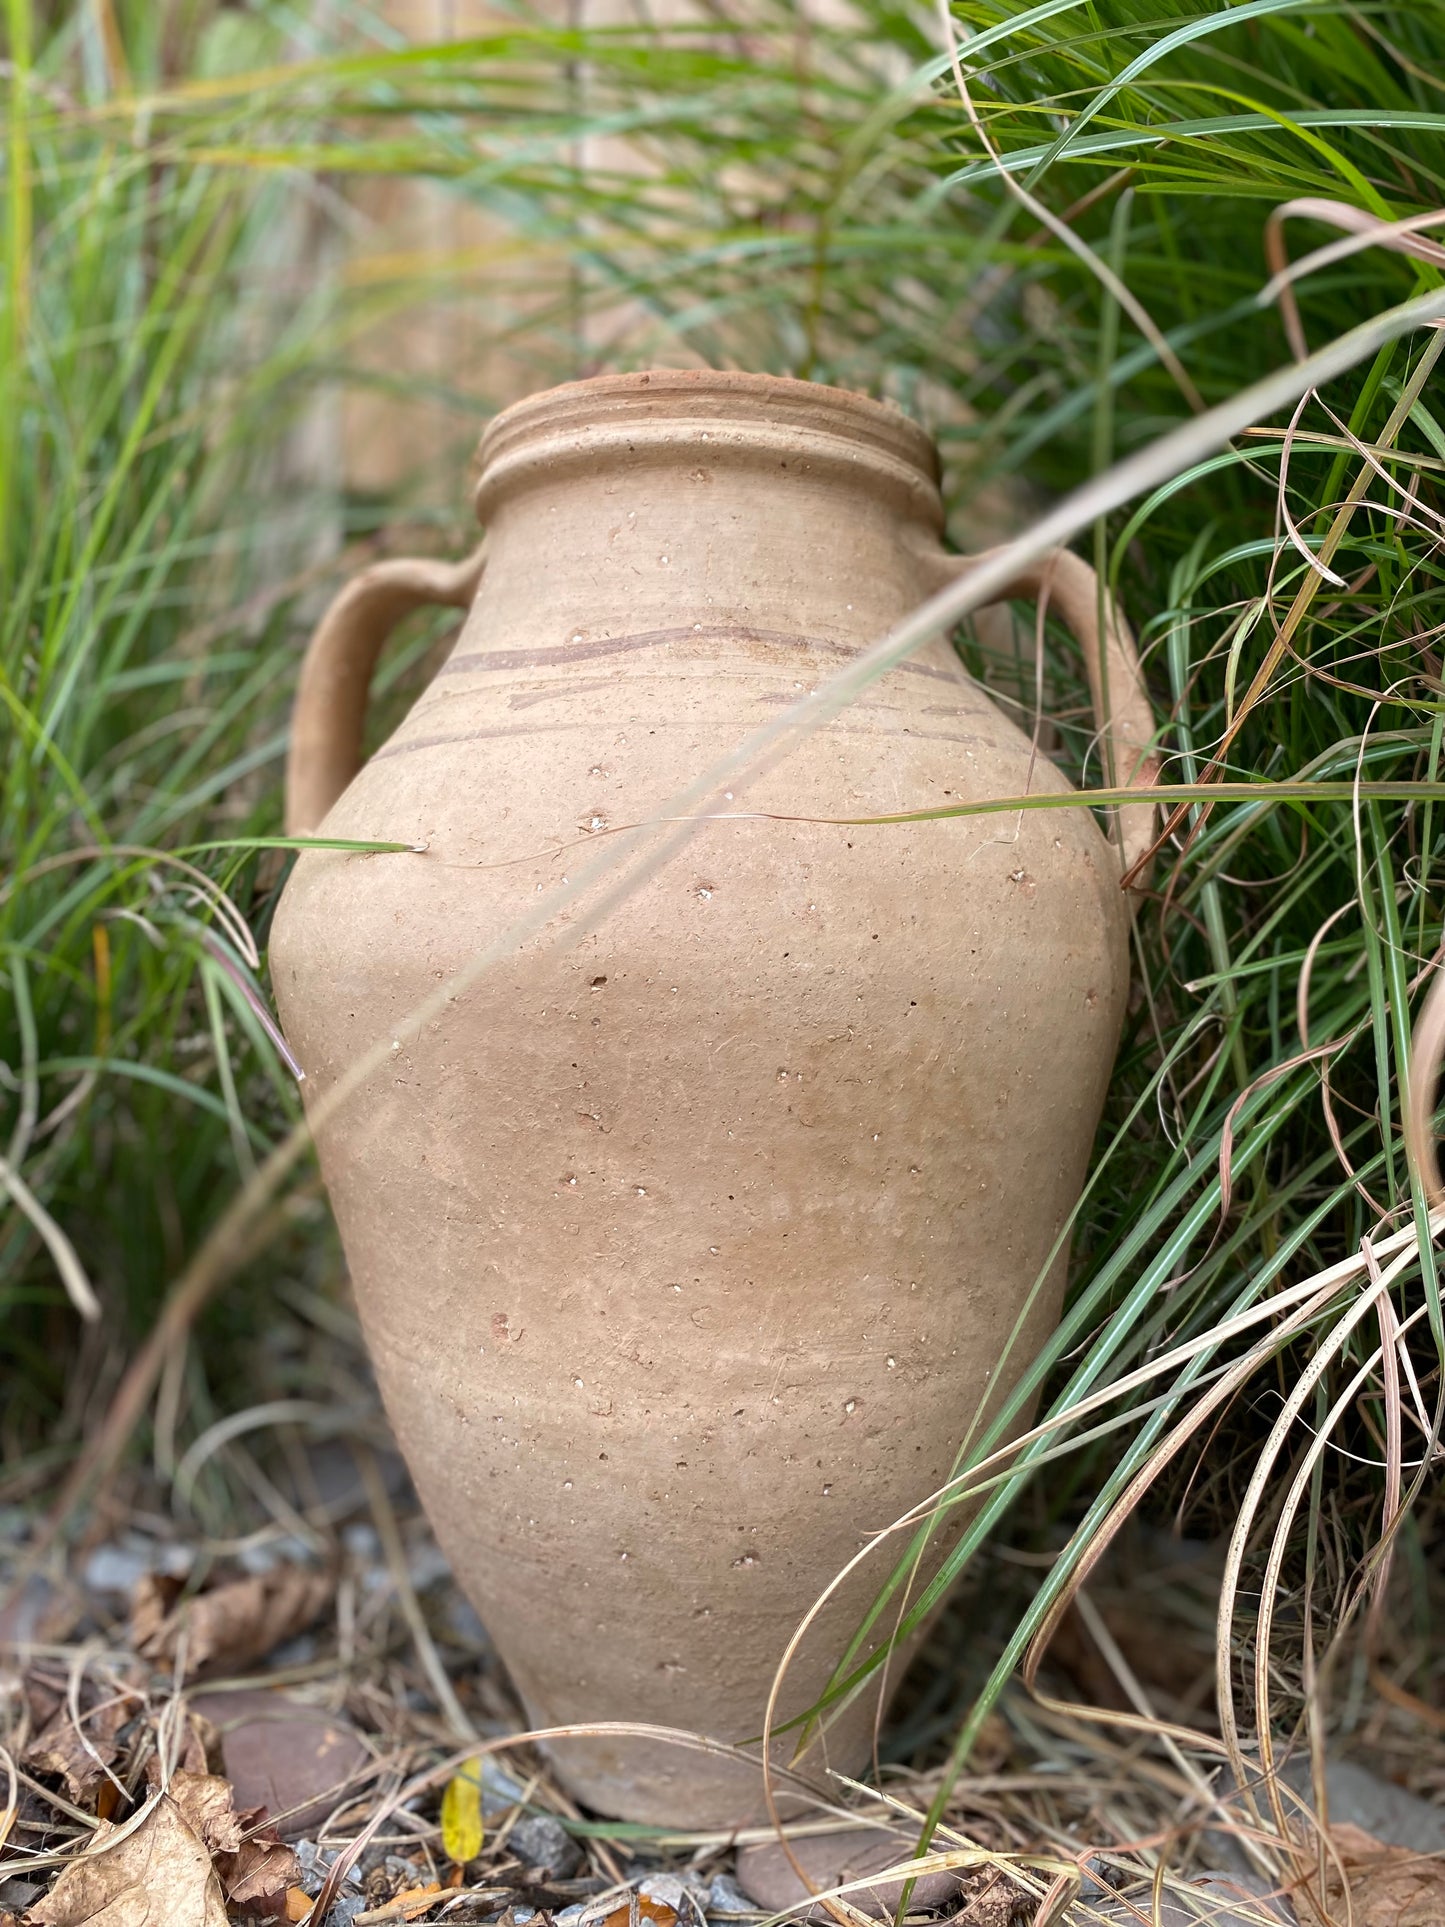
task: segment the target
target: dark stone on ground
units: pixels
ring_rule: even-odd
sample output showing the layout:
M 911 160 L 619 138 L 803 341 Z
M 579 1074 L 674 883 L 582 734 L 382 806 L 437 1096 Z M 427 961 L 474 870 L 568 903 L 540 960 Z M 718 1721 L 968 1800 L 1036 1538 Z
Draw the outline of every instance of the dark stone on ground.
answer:
M 915 1843 L 902 1833 L 871 1827 L 847 1832 L 802 1837 L 790 1843 L 792 1852 L 817 1889 L 832 1889 L 899 1865 L 910 1857 Z M 737 1858 L 737 1880 L 741 1890 L 769 1914 L 800 1907 L 809 1895 L 779 1845 L 773 1843 L 743 1848 Z M 956 1898 L 968 1883 L 958 1871 L 924 1873 L 914 1880 L 909 1913 L 936 1912 Z M 894 1914 L 905 1883 L 904 1879 L 883 1879 L 845 1895 L 850 1906 L 879 1919 Z M 831 1920 L 824 1907 L 815 1904 L 807 1917 L 813 1920 Z
M 1278 1919 L 1282 1927 L 1297 1927 L 1297 1917 L 1288 1899 L 1276 1894 L 1258 1877 L 1217 1873 L 1200 1875 L 1187 1886 L 1188 1899 L 1180 1897 L 1178 1888 L 1161 1896 L 1157 1915 L 1158 1927 L 1228 1927 L 1258 1927 L 1262 1917 Z M 1089 1905 L 1097 1911 L 1089 1916 L 1116 1927 L 1137 1927 L 1141 1920 L 1155 1921 L 1154 1898 L 1149 1891 L 1137 1891 L 1105 1901 L 1089 1898 Z
M 325 1927 L 349 1927 L 357 1915 L 367 1910 L 368 1902 L 363 1894 L 354 1893 L 340 1897 L 333 1905 L 326 1916 Z
M 339 1854 L 340 1848 L 321 1848 L 314 1840 L 303 1838 L 294 1843 L 300 1870 L 299 1885 L 306 1894 L 313 1898 L 318 1894 L 333 1863 Z M 360 1888 L 364 1879 L 361 1872 L 353 1863 L 344 1877 L 343 1885 L 351 1885 Z
M 1445 1810 L 1349 1760 L 1331 1760 L 1326 1763 L 1326 1791 L 1331 1823 L 1346 1822 L 1383 1841 L 1429 1855 L 1445 1851 Z M 1307 1798 L 1311 1797 L 1308 1764 L 1303 1760 L 1287 1769 L 1286 1777 Z
M 506 1845 L 537 1875 L 545 1879 L 566 1880 L 575 1874 L 583 1859 L 582 1849 L 557 1819 L 548 1814 L 525 1815 L 516 1822 L 507 1836 Z
M 720 1874 L 713 1879 L 707 1896 L 706 1911 L 709 1916 L 727 1917 L 753 1914 L 759 1911 L 755 1904 L 742 1890 L 730 1875 Z
M 372 1757 L 364 1741 L 346 1719 L 283 1694 L 248 1687 L 233 1692 L 206 1691 L 192 1697 L 191 1708 L 213 1724 L 220 1734 L 225 1775 L 233 1783 L 238 1810 L 264 1804 L 282 1838 L 292 1842 L 316 1831 L 339 1800 L 334 1790 L 366 1765 Z

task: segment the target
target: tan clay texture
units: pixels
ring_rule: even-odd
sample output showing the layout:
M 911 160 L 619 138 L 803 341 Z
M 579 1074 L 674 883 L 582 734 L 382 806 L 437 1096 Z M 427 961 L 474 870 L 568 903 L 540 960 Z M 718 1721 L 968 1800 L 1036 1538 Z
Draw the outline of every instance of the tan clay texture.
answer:
M 741 1742 L 757 1734 L 773 1669 L 802 1613 L 868 1535 L 940 1485 L 978 1411 L 1018 1375 L 1056 1318 L 1064 1266 L 1055 1264 L 1003 1368 L 1004 1347 L 1081 1187 L 1124 1012 L 1129 917 L 1118 858 L 1089 812 L 1073 809 L 875 828 L 744 817 L 707 823 L 682 853 L 573 948 L 534 940 L 408 1041 L 320 1131 L 320 1154 L 388 1411 L 440 1540 L 500 1648 L 534 1723 L 643 1719 Z M 392 563 L 355 585 L 318 637 L 303 685 L 291 793 L 293 828 L 425 844 L 425 855 L 303 854 L 278 909 L 271 954 L 276 994 L 312 1100 L 579 861 L 578 842 L 660 812 L 690 779 L 909 612 L 948 575 L 931 443 L 896 410 L 800 382 L 702 372 L 606 377 L 534 396 L 497 419 L 484 436 L 477 510 L 487 530 L 484 576 L 452 655 L 398 730 L 351 781 L 364 680 L 340 692 L 398 613 L 420 599 L 467 601 L 478 570 Z M 745 809 L 794 819 L 850 817 L 1067 786 L 938 641 L 883 678 L 746 792 Z M 732 1825 L 757 1811 L 757 1773 L 649 1740 L 559 1745 L 558 1770 L 580 1800 L 611 1815 L 676 1825 Z M 834 1597 L 791 1668 L 783 1717 L 811 1702 L 898 1550 L 897 1539 Z M 1133 767 L 1149 725 L 1123 630 L 1111 666 L 1120 756 Z M 828 1731 L 826 1760 L 851 1772 L 865 1763 L 876 1703 L 866 1694 Z M 1091 622 L 1093 576 L 1071 560 L 1063 613 Z

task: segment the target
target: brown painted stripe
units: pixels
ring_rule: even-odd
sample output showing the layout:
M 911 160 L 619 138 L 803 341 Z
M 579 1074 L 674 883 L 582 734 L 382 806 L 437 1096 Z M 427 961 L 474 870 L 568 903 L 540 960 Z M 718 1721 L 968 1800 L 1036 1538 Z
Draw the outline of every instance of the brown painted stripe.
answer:
M 743 627 L 695 627 L 687 625 L 618 637 L 593 638 L 530 649 L 495 649 L 452 656 L 438 672 L 438 677 L 463 673 L 499 673 L 556 666 L 647 650 L 682 641 L 708 640 L 750 642 L 797 650 L 815 650 L 841 660 L 855 660 L 863 651 L 819 638 Z M 896 666 L 904 671 L 954 683 L 957 679 L 950 672 L 910 660 Z
M 585 731 L 595 733 L 598 722 L 594 718 L 567 724 L 496 726 L 449 734 L 390 740 L 368 760 L 376 761 L 418 750 L 488 740 L 553 736 L 567 732 Z M 867 738 L 877 741 L 939 741 L 971 746 L 990 740 L 977 734 L 906 728 L 902 730 L 873 729 L 853 726 L 834 718 L 827 726 L 830 732 Z M 689 730 L 719 726 L 694 719 L 686 722 L 663 722 L 655 727 L 666 730 Z

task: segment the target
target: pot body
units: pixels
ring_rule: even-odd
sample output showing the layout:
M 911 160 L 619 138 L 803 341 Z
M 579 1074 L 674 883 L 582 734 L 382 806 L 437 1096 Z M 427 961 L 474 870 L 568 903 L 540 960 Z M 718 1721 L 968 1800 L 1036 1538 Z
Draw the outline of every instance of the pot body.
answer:
M 656 375 L 575 384 L 509 410 L 484 438 L 479 508 L 489 528 L 485 579 L 449 661 L 325 819 L 327 835 L 424 843 L 424 855 L 303 854 L 279 905 L 271 951 L 275 993 L 313 1105 L 371 1045 L 392 1038 L 386 1063 L 319 1125 L 319 1151 L 389 1416 L 443 1547 L 501 1650 L 534 1724 L 644 1720 L 742 1743 L 758 1733 L 774 1668 L 804 1611 L 868 1536 L 944 1483 L 961 1440 L 1028 1362 L 1058 1313 L 1062 1261 L 1038 1281 L 1081 1186 L 1122 1021 L 1128 921 L 1115 854 L 1084 810 L 850 827 L 823 821 L 1066 786 L 938 642 L 874 684 L 745 793 L 592 928 L 574 907 L 416 1025 L 409 1015 L 598 851 L 598 835 L 661 813 L 694 776 L 905 615 L 938 583 L 941 516 L 927 438 L 892 410 L 829 390 L 755 377 Z M 584 1802 L 613 1816 L 678 1825 L 732 1826 L 757 1811 L 757 1773 L 656 1741 L 606 1737 L 557 1748 L 559 1773 Z M 904 1541 L 897 1537 L 835 1593 L 791 1665 L 781 1717 L 810 1704 Z M 827 1731 L 826 1762 L 856 1772 L 867 1757 L 876 1699 L 867 1692 Z

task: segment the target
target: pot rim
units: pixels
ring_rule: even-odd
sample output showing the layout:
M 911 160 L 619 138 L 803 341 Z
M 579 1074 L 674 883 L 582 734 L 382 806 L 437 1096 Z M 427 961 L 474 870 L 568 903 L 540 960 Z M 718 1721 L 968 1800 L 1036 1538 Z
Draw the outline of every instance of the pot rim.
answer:
M 612 459 L 630 466 L 675 462 L 684 451 L 694 457 L 704 445 L 712 459 L 813 473 L 846 471 L 857 482 L 903 495 L 928 524 L 941 525 L 940 464 L 933 438 L 898 406 L 846 389 L 787 376 L 703 368 L 603 374 L 541 390 L 510 405 L 489 422 L 478 445 L 474 505 L 484 523 L 500 502 L 527 483 Z

